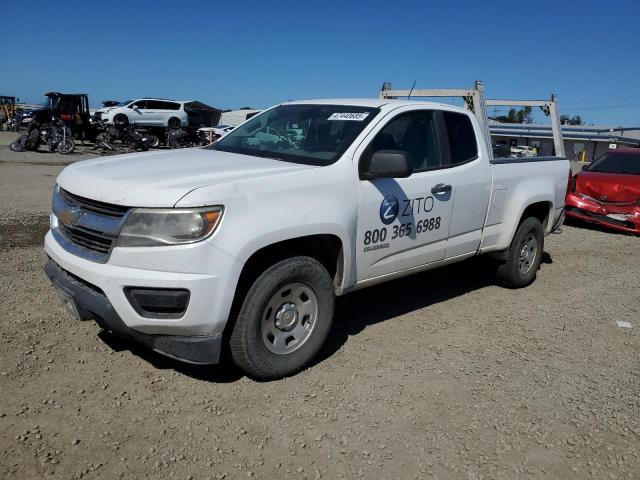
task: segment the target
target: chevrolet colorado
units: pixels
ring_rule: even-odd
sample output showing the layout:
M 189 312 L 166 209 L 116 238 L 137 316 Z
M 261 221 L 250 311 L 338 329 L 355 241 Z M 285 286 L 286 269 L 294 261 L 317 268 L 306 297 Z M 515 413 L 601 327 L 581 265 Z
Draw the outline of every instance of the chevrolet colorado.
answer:
M 80 319 L 95 319 L 105 330 L 128 337 L 170 357 L 198 364 L 216 364 L 224 350 L 250 377 L 273 380 L 298 372 L 319 352 L 330 331 L 336 295 L 486 253 L 497 261 L 497 282 L 514 289 L 533 283 L 543 254 L 544 237 L 561 224 L 569 170 L 568 160 L 556 157 L 491 158 L 490 144 L 473 113 L 463 108 L 423 101 L 343 99 L 287 102 L 253 117 L 208 147 L 127 155 L 84 161 L 66 167 L 57 179 L 52 201 L 51 227 L 45 238 L 46 272 L 66 306 Z

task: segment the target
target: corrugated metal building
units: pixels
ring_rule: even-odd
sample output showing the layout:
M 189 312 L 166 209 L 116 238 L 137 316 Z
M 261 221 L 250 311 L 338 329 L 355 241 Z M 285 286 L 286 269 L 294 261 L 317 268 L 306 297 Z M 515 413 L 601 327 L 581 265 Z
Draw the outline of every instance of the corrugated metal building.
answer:
M 640 127 L 581 126 L 569 125 L 563 125 L 562 130 L 566 154 L 569 159 L 578 161 L 583 160 L 589 162 L 600 156 L 609 149 L 619 146 L 631 146 L 636 147 L 640 146 Z M 509 124 L 490 120 L 490 128 L 493 144 L 504 144 L 508 146 L 527 145 L 537 147 L 539 155 L 554 155 L 552 130 L 550 125 L 534 124 Z
M 225 125 L 236 126 L 260 112 L 262 111 L 260 110 L 241 109 L 243 110 L 237 110 L 222 112 L 220 119 L 220 124 Z

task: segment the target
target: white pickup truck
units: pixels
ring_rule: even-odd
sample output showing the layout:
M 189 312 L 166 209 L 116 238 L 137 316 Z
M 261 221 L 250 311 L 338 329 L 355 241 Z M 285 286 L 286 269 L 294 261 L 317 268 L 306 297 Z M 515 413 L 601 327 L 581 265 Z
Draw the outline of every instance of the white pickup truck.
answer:
M 216 143 L 208 147 L 117 156 L 79 162 L 64 169 L 57 179 L 52 202 L 51 226 L 44 243 L 49 260 L 45 270 L 66 306 L 80 319 L 95 319 L 102 328 L 130 338 L 166 355 L 197 364 L 216 364 L 224 351 L 252 378 L 276 379 L 303 369 L 322 347 L 331 329 L 335 297 L 381 282 L 485 254 L 495 257 L 498 283 L 509 288 L 525 287 L 535 279 L 543 251 L 544 237 L 561 224 L 569 173 L 569 161 L 556 157 L 492 159 L 488 141 L 472 112 L 462 108 L 422 101 L 343 99 L 289 102 L 271 108 L 245 122 Z

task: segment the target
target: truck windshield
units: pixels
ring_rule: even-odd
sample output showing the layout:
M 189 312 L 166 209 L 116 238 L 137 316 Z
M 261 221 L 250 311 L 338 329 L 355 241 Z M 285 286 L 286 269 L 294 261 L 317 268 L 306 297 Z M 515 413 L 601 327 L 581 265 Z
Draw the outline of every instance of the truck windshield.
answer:
M 587 167 L 586 170 L 588 171 L 606 173 L 616 173 L 640 175 L 640 154 L 626 153 L 606 153 Z
M 281 105 L 256 116 L 241 126 L 235 129 L 209 148 L 221 151 L 273 158 L 291 162 L 325 166 L 336 161 L 376 115 L 380 109 L 356 106 L 305 104 Z

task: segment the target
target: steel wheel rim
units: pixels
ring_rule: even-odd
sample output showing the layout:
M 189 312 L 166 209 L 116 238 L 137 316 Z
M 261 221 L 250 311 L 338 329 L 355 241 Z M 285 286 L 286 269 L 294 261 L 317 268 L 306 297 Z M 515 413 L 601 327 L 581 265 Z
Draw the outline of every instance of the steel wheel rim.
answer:
M 318 316 L 318 299 L 312 288 L 302 283 L 290 283 L 278 289 L 272 296 L 262 314 L 261 335 L 265 347 L 274 354 L 285 355 L 294 352 L 306 343 L 315 329 Z
M 536 236 L 532 233 L 528 233 L 519 250 L 518 267 L 521 274 L 527 274 L 534 265 L 537 254 L 538 246 L 538 242 Z

